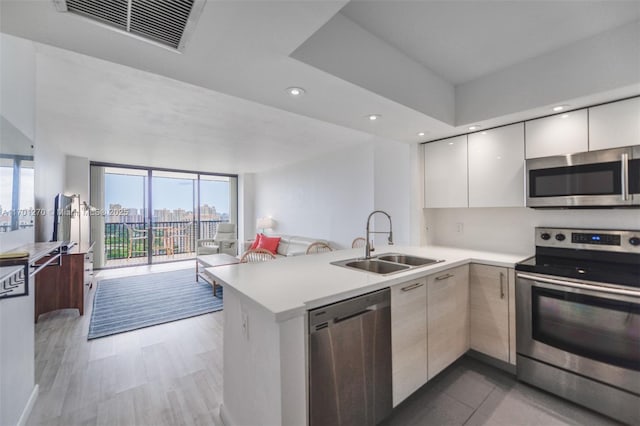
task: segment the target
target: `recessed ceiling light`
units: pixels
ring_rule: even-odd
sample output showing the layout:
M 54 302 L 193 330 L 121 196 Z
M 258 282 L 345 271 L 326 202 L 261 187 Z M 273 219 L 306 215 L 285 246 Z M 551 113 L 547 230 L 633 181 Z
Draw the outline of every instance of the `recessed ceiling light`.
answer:
M 557 105 L 552 108 L 553 111 L 556 112 L 562 111 L 568 108 L 570 106 L 568 105 Z
M 454 145 L 454 143 L 452 142 L 447 143 L 450 145 Z
M 568 118 L 570 115 L 567 113 L 563 114 L 562 113 L 561 118 L 565 119 L 563 118 Z
M 418 132 L 418 136 L 425 136 L 425 132 Z
M 480 132 L 481 135 L 485 135 L 488 133 L 485 131 Z
M 481 125 L 476 124 L 474 125 L 470 125 L 468 129 L 472 131 L 476 130 L 482 127 Z
M 371 114 L 366 117 L 371 121 L 375 121 L 381 118 L 381 115 L 379 114 Z
M 299 87 L 290 87 L 286 89 L 287 91 L 290 95 L 295 97 L 303 95 L 305 92 L 305 90 L 303 88 Z

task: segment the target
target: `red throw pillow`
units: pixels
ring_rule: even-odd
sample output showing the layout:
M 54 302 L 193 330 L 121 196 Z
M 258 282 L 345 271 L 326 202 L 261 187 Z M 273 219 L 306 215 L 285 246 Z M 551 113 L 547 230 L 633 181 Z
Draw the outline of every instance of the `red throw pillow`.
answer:
M 258 245 L 263 234 L 257 233 L 255 238 L 252 244 L 249 249 L 252 250 L 258 247 Z
M 258 243 L 257 248 L 261 248 L 265 249 L 269 251 L 275 255 L 277 251 L 278 246 L 281 239 L 281 237 L 269 237 L 263 234 L 262 234 Z

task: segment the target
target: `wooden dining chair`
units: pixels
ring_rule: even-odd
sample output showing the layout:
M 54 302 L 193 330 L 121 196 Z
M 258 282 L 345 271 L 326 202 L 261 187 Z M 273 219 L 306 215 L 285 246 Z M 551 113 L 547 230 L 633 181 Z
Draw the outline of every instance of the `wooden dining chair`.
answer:
M 358 237 L 354 239 L 352 243 L 352 248 L 363 248 L 366 244 L 366 239 L 362 237 Z
M 306 254 L 315 254 L 334 251 L 333 250 L 328 244 L 324 242 L 316 241 L 309 245 L 306 251 Z
M 191 244 L 193 233 L 193 222 L 187 222 L 172 228 L 170 232 L 170 240 L 168 246 L 167 254 L 175 255 L 175 250 L 177 247 L 177 253 L 189 253 L 193 251 Z
M 128 237 L 128 254 L 127 259 L 131 259 L 132 255 L 137 252 L 142 253 L 146 253 L 146 244 L 148 237 L 147 235 L 148 231 L 147 229 L 138 229 L 129 224 L 125 223 L 125 228 L 126 226 Z
M 241 256 L 240 263 L 254 263 L 272 260 L 276 259 L 275 255 L 269 251 L 261 248 L 256 249 L 248 250 Z

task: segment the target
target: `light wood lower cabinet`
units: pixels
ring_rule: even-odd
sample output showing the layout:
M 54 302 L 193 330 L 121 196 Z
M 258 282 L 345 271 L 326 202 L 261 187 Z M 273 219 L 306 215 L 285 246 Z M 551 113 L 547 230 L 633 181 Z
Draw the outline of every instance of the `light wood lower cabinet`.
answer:
M 470 348 L 505 362 L 509 362 L 510 357 L 509 296 L 509 269 L 505 268 L 471 263 L 469 271 L 470 309 Z
M 479 264 L 472 264 L 449 269 L 432 275 L 392 286 L 391 295 L 393 406 L 397 405 L 469 350 L 470 348 L 502 361 L 515 364 L 515 274 L 513 269 Z
M 392 368 L 393 390 L 393 407 L 397 405 L 410 395 L 427 381 L 427 294 L 426 277 L 391 286 Z
M 428 354 L 428 380 L 432 378 L 449 365 L 455 361 L 469 349 L 469 269 L 468 264 L 427 277 L 427 300 Z

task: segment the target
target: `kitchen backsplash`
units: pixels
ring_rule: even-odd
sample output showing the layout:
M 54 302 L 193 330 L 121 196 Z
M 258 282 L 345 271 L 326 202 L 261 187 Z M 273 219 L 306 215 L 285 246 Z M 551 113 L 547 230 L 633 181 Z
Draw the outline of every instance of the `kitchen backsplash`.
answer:
M 640 209 L 555 210 L 537 210 L 521 207 L 523 208 L 473 208 L 423 209 L 427 245 L 439 245 L 500 252 L 531 254 L 534 248 L 534 226 L 552 226 L 578 228 L 613 229 L 640 229 Z

